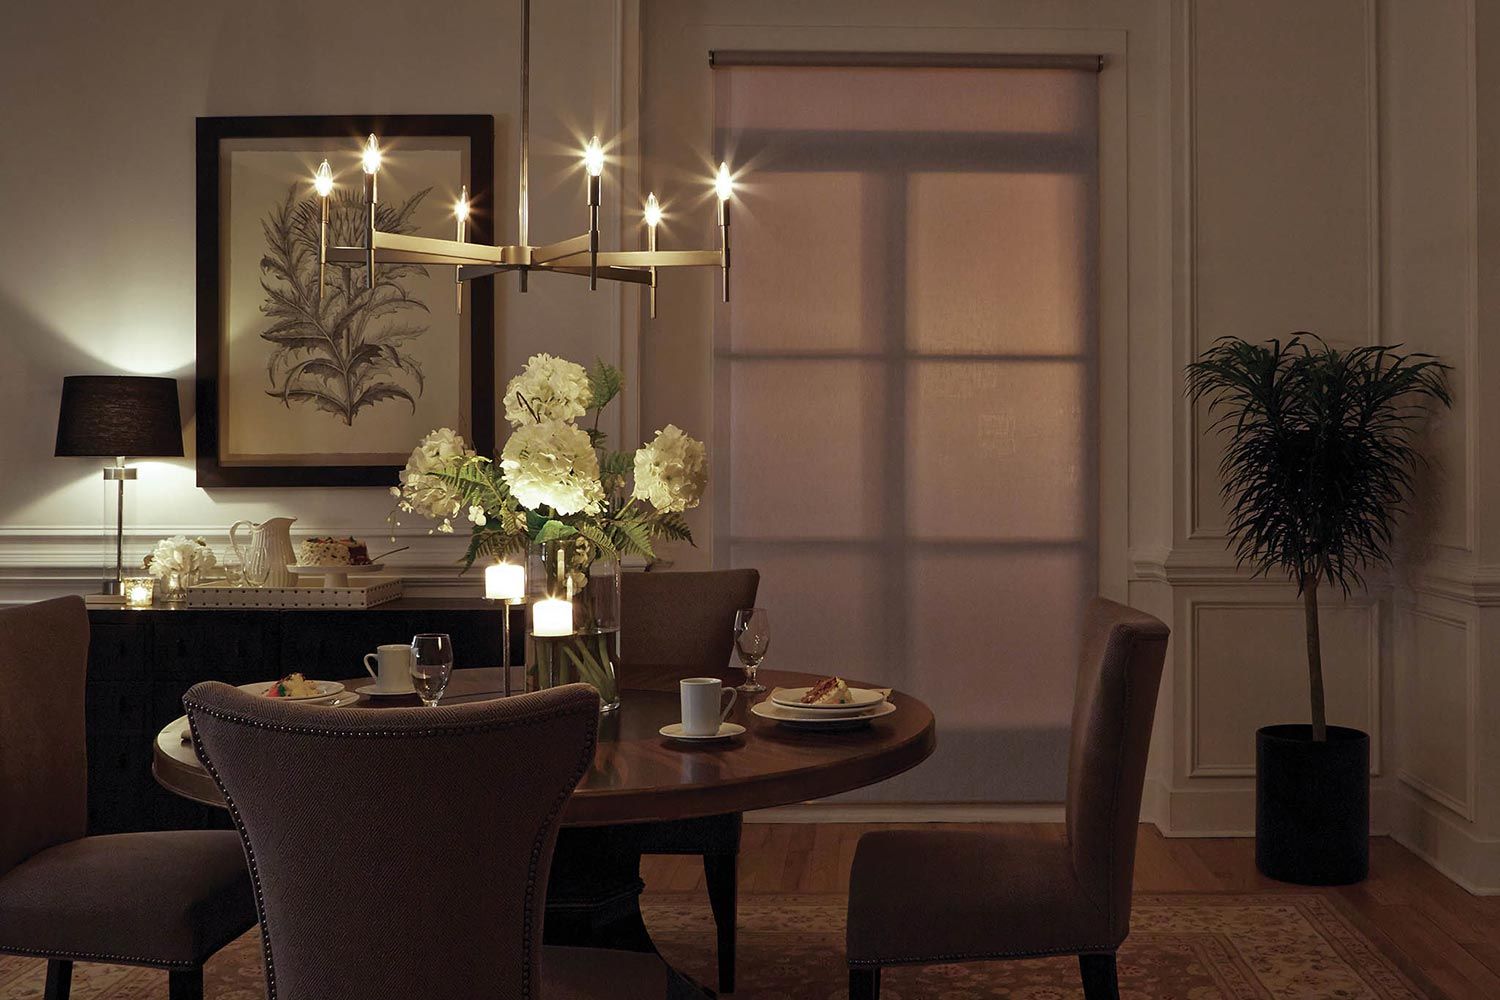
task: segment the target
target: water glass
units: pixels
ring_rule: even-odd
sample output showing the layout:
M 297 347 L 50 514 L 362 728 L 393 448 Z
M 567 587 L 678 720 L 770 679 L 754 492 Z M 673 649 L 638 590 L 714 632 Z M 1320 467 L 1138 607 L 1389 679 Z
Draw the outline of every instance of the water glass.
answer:
M 736 689 L 747 694 L 763 692 L 767 689 L 757 682 L 756 674 L 769 648 L 770 635 L 769 616 L 767 610 L 756 608 L 745 608 L 736 612 L 734 627 L 735 649 L 746 676 L 746 681 Z
M 411 663 L 410 670 L 413 686 L 423 704 L 429 707 L 436 707 L 444 693 L 451 676 L 454 661 L 452 641 L 448 634 L 428 633 L 415 635 L 411 643 Z

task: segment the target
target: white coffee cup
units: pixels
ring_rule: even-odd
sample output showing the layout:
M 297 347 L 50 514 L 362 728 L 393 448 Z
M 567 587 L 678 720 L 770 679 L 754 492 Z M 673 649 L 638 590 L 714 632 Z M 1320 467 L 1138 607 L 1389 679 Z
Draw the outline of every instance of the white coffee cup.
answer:
M 720 679 L 711 677 L 682 678 L 679 683 L 681 703 L 682 729 L 685 736 L 713 736 L 719 732 L 720 724 L 726 719 L 736 700 L 738 692 L 735 688 L 724 689 Z M 727 703 L 722 703 L 722 696 L 725 692 L 730 696 Z
M 363 660 L 365 668 L 376 681 L 376 689 L 383 692 L 412 691 L 413 687 L 410 673 L 411 661 L 411 647 L 406 644 L 384 644 L 377 647 L 377 652 L 365 654 Z M 376 665 L 372 665 L 372 659 L 376 660 Z

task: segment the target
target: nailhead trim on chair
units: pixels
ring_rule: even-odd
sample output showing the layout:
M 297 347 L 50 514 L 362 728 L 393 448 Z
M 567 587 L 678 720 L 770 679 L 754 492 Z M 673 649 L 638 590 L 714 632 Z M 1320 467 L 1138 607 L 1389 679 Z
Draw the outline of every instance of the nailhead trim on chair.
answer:
M 184 698 L 195 750 L 222 794 L 242 840 L 254 888 L 265 962 L 268 1000 L 278 1000 L 269 926 L 266 916 L 258 864 L 240 813 L 201 742 L 192 710 L 213 718 L 257 728 L 297 735 L 368 737 L 396 737 L 446 735 L 466 735 L 489 732 L 581 714 L 576 708 L 565 708 L 519 720 L 509 719 L 457 728 L 404 730 L 400 729 L 370 729 L 344 730 L 268 723 L 239 714 L 219 711 Z M 533 939 L 532 915 L 539 865 L 546 829 L 561 810 L 595 755 L 597 736 L 596 732 L 587 740 L 572 782 L 556 800 L 542 825 L 542 831 L 534 842 L 528 868 L 523 932 L 528 943 Z M 534 996 L 530 951 L 527 947 L 522 959 L 523 997 Z
M 202 964 L 189 961 L 170 961 L 140 957 L 87 952 L 71 952 L 67 951 L 13 947 L 0 944 L 0 953 L 59 960 L 128 964 L 168 969 L 191 969 L 200 968 Z

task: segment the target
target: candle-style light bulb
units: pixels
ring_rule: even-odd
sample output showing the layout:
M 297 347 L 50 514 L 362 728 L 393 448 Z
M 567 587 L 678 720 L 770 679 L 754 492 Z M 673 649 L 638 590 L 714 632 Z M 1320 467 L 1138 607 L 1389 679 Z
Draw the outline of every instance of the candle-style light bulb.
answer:
M 331 194 L 333 187 L 333 179 L 330 165 L 327 159 L 323 159 L 314 176 L 314 187 L 317 195 L 322 198 L 326 198 Z
M 326 280 L 327 236 L 329 213 L 328 199 L 333 189 L 333 181 L 330 164 L 325 157 L 314 175 L 314 189 L 320 200 L 319 257 L 319 301 L 322 301 L 325 291 Z
M 461 193 L 455 205 L 455 217 L 461 223 L 467 223 L 470 213 L 470 205 L 466 186 L 461 187 Z
M 584 162 L 588 174 L 593 177 L 597 177 L 601 175 L 604 165 L 604 152 L 597 135 L 591 138 L 584 151 Z
M 368 137 L 366 143 L 362 149 L 361 161 L 363 170 L 366 174 L 374 174 L 380 169 L 382 156 L 375 134 L 371 133 Z
M 643 213 L 645 224 L 654 229 L 660 224 L 662 213 L 658 200 L 653 192 L 648 194 Z
M 720 202 L 726 202 L 733 194 L 733 180 L 726 162 L 721 162 L 716 175 L 714 184 L 716 194 Z

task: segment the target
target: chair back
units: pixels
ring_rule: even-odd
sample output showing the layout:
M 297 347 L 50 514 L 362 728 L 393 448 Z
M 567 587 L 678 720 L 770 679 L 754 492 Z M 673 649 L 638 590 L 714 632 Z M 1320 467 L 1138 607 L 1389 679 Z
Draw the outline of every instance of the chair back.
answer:
M 83 599 L 71 596 L 0 611 L 0 876 L 41 850 L 85 836 L 87 823 L 87 772 L 85 730 L 85 693 L 90 627 Z
M 540 991 L 541 933 L 549 867 L 564 804 L 593 759 L 600 703 L 594 689 L 579 684 L 503 699 L 433 708 L 326 708 L 269 701 L 217 682 L 197 684 L 184 696 L 197 750 L 224 795 L 245 847 L 259 910 L 269 1000 L 422 997 L 431 1000 L 536 997 Z
M 741 679 L 730 669 L 735 611 L 754 606 L 760 577 L 756 569 L 735 569 L 720 571 L 623 573 L 621 595 L 622 618 L 621 653 L 624 677 L 632 687 L 671 685 L 686 676 L 713 676 L 739 684 Z
M 1066 806 L 1067 833 L 1075 871 L 1083 885 L 1108 912 L 1112 931 L 1123 936 L 1129 925 L 1134 859 L 1143 784 L 1157 697 L 1169 633 L 1167 626 L 1147 613 L 1097 597 L 1086 612 L 1081 659 L 1076 682 Z

